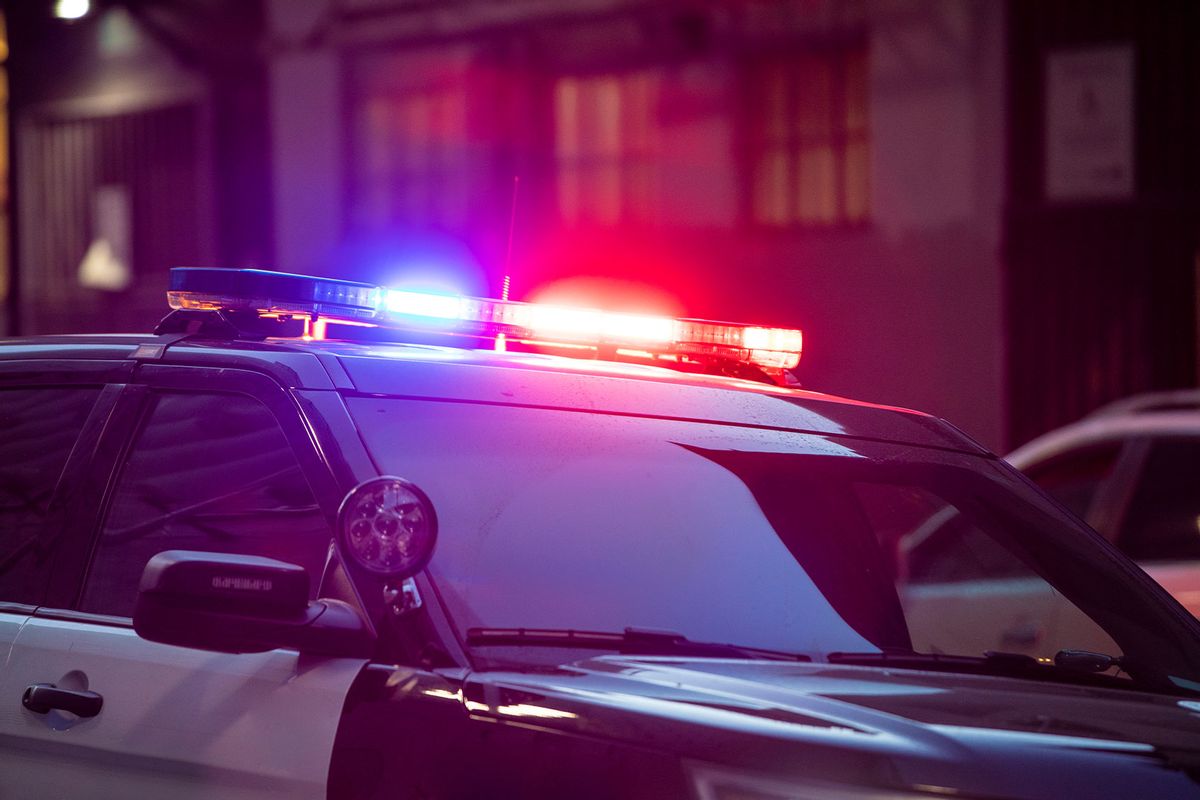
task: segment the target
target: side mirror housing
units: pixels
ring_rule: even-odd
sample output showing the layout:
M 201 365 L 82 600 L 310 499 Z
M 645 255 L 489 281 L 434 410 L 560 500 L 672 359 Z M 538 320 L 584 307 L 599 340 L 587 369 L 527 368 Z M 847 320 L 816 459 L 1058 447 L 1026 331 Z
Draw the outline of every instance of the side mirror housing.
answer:
M 345 602 L 327 599 L 309 602 L 309 576 L 303 567 L 263 557 L 177 550 L 160 553 L 150 559 L 143 572 L 134 611 L 134 627 L 139 636 L 150 641 L 227 653 L 262 652 L 278 648 L 293 648 L 303 653 L 352 657 L 369 657 L 374 645 L 374 634 L 359 613 Z

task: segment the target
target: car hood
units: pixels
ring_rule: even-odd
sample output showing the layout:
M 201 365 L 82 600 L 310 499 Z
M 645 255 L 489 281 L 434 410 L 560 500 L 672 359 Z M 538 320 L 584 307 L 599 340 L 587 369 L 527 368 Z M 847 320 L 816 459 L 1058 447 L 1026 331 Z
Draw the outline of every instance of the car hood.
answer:
M 464 700 L 470 713 L 566 733 L 604 738 L 676 753 L 695 765 L 719 765 L 758 774 L 982 797 L 1043 798 L 1086 797 L 1200 797 L 1200 702 L 1144 693 L 986 676 L 817 664 L 607 656 L 583 661 L 552 673 L 486 672 L 471 674 L 464 686 Z

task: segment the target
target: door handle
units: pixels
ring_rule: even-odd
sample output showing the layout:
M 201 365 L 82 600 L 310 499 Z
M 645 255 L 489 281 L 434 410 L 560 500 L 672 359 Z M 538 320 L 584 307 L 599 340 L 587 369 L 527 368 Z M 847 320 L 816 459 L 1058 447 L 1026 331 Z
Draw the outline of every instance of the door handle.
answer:
M 100 713 L 103 702 L 102 696 L 94 692 L 61 689 L 50 683 L 38 683 L 27 687 L 22 698 L 22 706 L 36 713 L 45 714 L 52 710 L 59 710 L 69 712 L 81 717 L 94 717 Z

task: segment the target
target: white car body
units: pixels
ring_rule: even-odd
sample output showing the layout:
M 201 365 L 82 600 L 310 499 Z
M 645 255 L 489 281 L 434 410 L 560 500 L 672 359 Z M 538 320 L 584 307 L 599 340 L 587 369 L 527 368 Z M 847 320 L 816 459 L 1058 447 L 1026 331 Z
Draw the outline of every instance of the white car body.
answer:
M 1105 407 L 1078 422 L 1049 432 L 1014 451 L 1006 459 L 1074 511 L 1107 539 L 1132 558 L 1194 615 L 1200 615 L 1200 520 L 1194 512 L 1200 507 L 1200 389 L 1138 395 Z M 1148 510 L 1138 507 L 1155 499 L 1155 514 L 1177 516 L 1176 546 L 1147 548 L 1138 541 L 1148 531 L 1142 520 Z M 1087 461 L 1091 457 L 1093 473 L 1069 487 L 1061 482 L 1064 472 Z M 1168 464 L 1158 455 L 1172 449 L 1176 466 L 1169 484 L 1161 479 Z M 1196 552 L 1189 552 L 1188 533 L 1196 540 Z M 1186 459 L 1193 450 L 1197 457 L 1193 462 Z

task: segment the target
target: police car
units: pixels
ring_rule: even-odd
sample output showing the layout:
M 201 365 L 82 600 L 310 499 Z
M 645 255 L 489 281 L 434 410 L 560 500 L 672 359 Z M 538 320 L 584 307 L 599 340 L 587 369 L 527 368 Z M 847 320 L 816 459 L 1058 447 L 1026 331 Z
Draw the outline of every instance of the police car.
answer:
M 154 335 L 29 338 L 0 346 L 0 515 L 0 796 L 15 797 L 693 798 L 1200 797 L 1200 624 L 1120 554 L 999 460 L 945 423 L 922 414 L 796 390 L 783 378 L 801 355 L 799 331 L 423 294 L 356 283 L 254 271 L 176 269 L 166 317 Z M 944 604 L 980 562 L 1036 589 L 1038 609 L 1076 622 L 1009 650 L 980 603 Z M 950 513 L 961 533 L 913 563 L 903 545 Z

